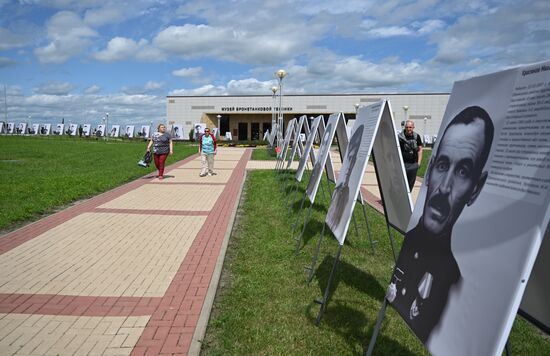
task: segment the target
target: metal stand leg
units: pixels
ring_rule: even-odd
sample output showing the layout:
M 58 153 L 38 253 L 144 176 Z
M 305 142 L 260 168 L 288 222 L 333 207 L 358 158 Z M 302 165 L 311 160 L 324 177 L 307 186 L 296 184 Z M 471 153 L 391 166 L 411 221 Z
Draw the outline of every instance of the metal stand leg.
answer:
M 396 263 L 397 259 L 396 254 L 393 237 L 391 232 L 391 228 L 390 228 L 389 224 L 387 224 L 387 228 L 390 241 L 392 252 L 394 260 L 394 263 Z
M 309 274 L 307 279 L 307 283 L 309 284 L 313 278 L 314 272 L 320 250 L 320 247 L 324 237 L 325 228 L 327 223 L 323 223 L 323 226 L 320 237 L 317 244 L 316 249 L 313 256 L 311 265 L 305 268 L 309 270 Z
M 354 214 L 355 209 L 355 205 L 352 211 L 352 220 L 354 225 L 355 231 L 357 238 L 361 237 L 360 236 L 359 233 L 358 228 Z
M 301 210 L 302 211 L 306 196 L 306 194 L 304 194 L 300 207 L 300 208 L 297 215 L 296 220 L 292 226 L 292 236 L 294 236 L 294 232 L 298 224 L 299 218 L 301 214 Z
M 364 217 L 366 223 L 368 234 L 368 235 L 373 253 L 374 255 L 375 251 L 375 247 L 374 246 L 376 242 L 373 242 L 370 227 L 369 222 L 367 216 L 366 209 L 364 204 L 361 204 Z
M 366 355 L 371 356 L 374 348 L 379 331 L 380 331 L 381 323 L 384 317 L 386 308 L 387 308 L 387 301 L 384 297 L 384 301 L 382 306 L 379 312 L 376 323 L 369 345 Z
M 325 188 L 324 187 L 322 183 L 322 181 L 320 184 L 323 197 L 323 200 L 326 200 Z
M 343 245 L 339 245 L 335 259 L 328 279 L 323 298 L 320 300 L 318 299 L 314 301 L 320 305 L 320 309 L 316 319 L 316 325 L 319 325 L 321 319 L 328 303 L 329 293 L 330 293 L 330 289 L 339 260 L 341 252 Z
M 298 255 L 300 250 L 300 248 L 302 241 L 303 235 L 306 229 L 309 219 L 310 218 L 313 204 L 310 204 L 308 211 L 308 214 L 307 214 L 303 224 L 303 227 L 300 234 L 296 239 L 295 255 Z
M 284 176 L 283 177 L 283 182 L 281 191 L 284 192 L 286 191 L 286 184 L 288 176 L 287 171 L 283 169 Z
M 295 192 L 297 192 L 300 181 L 295 180 L 295 182 L 292 186 L 290 192 L 287 196 L 286 203 L 287 208 L 288 206 L 288 217 L 290 217 L 290 214 L 292 210 L 292 206 L 291 203 L 292 201 L 291 196 L 293 196 Z

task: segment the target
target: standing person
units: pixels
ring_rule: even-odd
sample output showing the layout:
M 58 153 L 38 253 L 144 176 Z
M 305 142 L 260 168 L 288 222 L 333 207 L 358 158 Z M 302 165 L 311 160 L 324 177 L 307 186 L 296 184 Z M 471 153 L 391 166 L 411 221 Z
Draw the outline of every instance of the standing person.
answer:
M 158 177 L 161 181 L 164 177 L 165 162 L 169 154 L 173 154 L 173 143 L 170 134 L 166 132 L 166 128 L 164 124 L 160 124 L 157 129 L 158 131 L 153 134 L 150 139 L 147 147 L 147 151 L 150 152 L 151 146 L 153 146 L 153 156 L 156 168 L 158 169 Z
M 423 143 L 419 134 L 414 131 L 414 124 L 411 120 L 407 120 L 405 124 L 405 130 L 399 133 L 398 137 L 401 151 L 405 166 L 408 183 L 410 192 L 412 192 L 416 178 L 416 175 L 422 160 L 422 151 Z
M 201 155 L 202 169 L 200 175 L 202 178 L 208 174 L 209 176 L 217 174 L 213 171 L 214 163 L 214 157 L 217 152 L 217 146 L 215 138 L 210 132 L 210 128 L 205 128 L 204 133 L 199 138 L 199 152 Z

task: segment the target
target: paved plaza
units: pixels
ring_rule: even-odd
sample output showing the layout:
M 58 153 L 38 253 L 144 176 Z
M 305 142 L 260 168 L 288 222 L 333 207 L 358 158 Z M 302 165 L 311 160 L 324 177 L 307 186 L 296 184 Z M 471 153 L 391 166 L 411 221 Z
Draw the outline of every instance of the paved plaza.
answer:
M 276 161 L 250 161 L 251 149 L 239 148 L 220 148 L 216 161 L 216 176 L 199 177 L 200 159 L 195 155 L 168 167 L 164 180 L 160 181 L 152 174 L 95 197 L 33 223 L 0 238 L 0 355 L 127 355 L 198 354 L 217 286 L 225 252 L 246 169 L 273 169 Z M 373 168 L 369 166 L 363 182 L 363 194 L 370 204 L 380 209 L 380 198 Z M 340 169 L 339 156 L 332 152 L 335 171 Z
M 228 238 L 251 150 L 242 148 L 220 148 L 216 165 L 217 176 L 199 177 L 200 159 L 195 155 L 168 168 L 165 179 L 161 181 L 150 175 L 100 195 L 10 233 L 0 239 L 0 354 L 5 355 L 127 355 L 198 354 L 200 347 L 198 340 L 204 333 L 223 260 L 224 245 Z

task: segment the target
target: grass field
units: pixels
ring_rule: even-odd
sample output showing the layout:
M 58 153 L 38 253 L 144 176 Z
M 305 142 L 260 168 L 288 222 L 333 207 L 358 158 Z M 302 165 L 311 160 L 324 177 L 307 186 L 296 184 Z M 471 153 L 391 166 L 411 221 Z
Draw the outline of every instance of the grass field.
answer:
M 264 147 L 253 149 L 251 159 L 254 160 L 276 160 L 277 156 L 274 150 L 270 149 L 267 149 Z
M 384 217 L 369 207 L 368 216 L 374 239 L 379 242 L 373 255 L 367 236 L 366 226 L 359 207 L 355 215 L 359 228 L 359 236 L 355 235 L 352 224 L 342 253 L 325 316 L 318 327 L 314 323 L 319 307 L 313 300 L 322 296 L 337 249 L 336 239 L 327 236 L 323 242 L 318 265 L 312 283 L 307 286 L 304 266 L 309 264 L 326 214 L 328 198 L 319 191 L 310 222 L 304 234 L 304 244 L 298 256 L 294 255 L 294 240 L 290 226 L 295 216 L 291 219 L 287 213 L 284 196 L 273 171 L 257 171 L 249 173 L 229 246 L 220 284 L 202 350 L 203 355 L 364 355 L 393 267 Z M 375 349 L 375 355 L 424 355 L 428 353 L 393 309 L 389 307 Z M 510 339 L 513 355 L 550 355 L 550 340 L 519 316 L 515 322 Z M 291 201 L 295 213 L 298 209 L 304 186 Z M 395 232 L 398 246 L 403 238 Z
M 0 179 L 2 186 L 0 193 L 0 230 L 9 229 L 19 223 L 33 220 L 58 208 L 75 201 L 93 196 L 153 171 L 154 165 L 146 169 L 137 166 L 137 161 L 144 155 L 146 142 L 132 142 L 84 140 L 77 138 L 56 138 L 0 136 Z M 173 163 L 197 152 L 197 148 L 189 145 L 176 143 L 173 156 L 169 157 L 167 164 Z

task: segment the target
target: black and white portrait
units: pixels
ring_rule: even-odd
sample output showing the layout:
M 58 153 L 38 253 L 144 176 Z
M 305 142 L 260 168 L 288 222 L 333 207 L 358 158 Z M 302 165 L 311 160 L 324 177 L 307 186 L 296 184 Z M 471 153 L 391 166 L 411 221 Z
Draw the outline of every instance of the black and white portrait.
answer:
M 485 110 L 477 106 L 470 106 L 463 110 L 452 119 L 445 129 L 438 148 L 432 155 L 429 167 L 424 179 L 427 191 L 421 216 L 417 225 L 406 233 L 404 241 L 386 297 L 404 318 L 424 344 L 428 341 L 433 331 L 437 326 L 446 307 L 451 289 L 459 288 L 462 281 L 460 267 L 455 259 L 451 246 L 454 225 L 465 208 L 474 204 L 488 177 L 485 167 L 490 152 L 494 134 L 493 122 Z
M 110 133 L 110 136 L 115 138 L 118 137 L 119 137 L 120 131 L 120 125 L 112 125 Z
M 51 130 L 51 124 L 43 124 L 40 130 L 40 134 L 43 135 L 49 135 Z
M 98 125 L 95 133 L 96 137 L 103 137 L 105 133 L 105 125 L 103 124 L 99 124 L 101 125 Z
M 89 124 L 84 124 L 83 127 L 83 135 L 86 137 L 90 136 L 91 130 L 91 125 Z
M 359 125 L 354 131 L 347 148 L 345 155 L 343 164 L 333 193 L 326 220 L 327 224 L 331 230 L 338 239 L 343 241 L 344 237 L 344 232 L 351 216 L 357 196 L 353 196 L 357 191 L 356 186 L 360 185 L 363 174 L 361 168 L 358 173 L 355 171 L 358 154 L 361 145 L 364 129 L 364 125 Z

